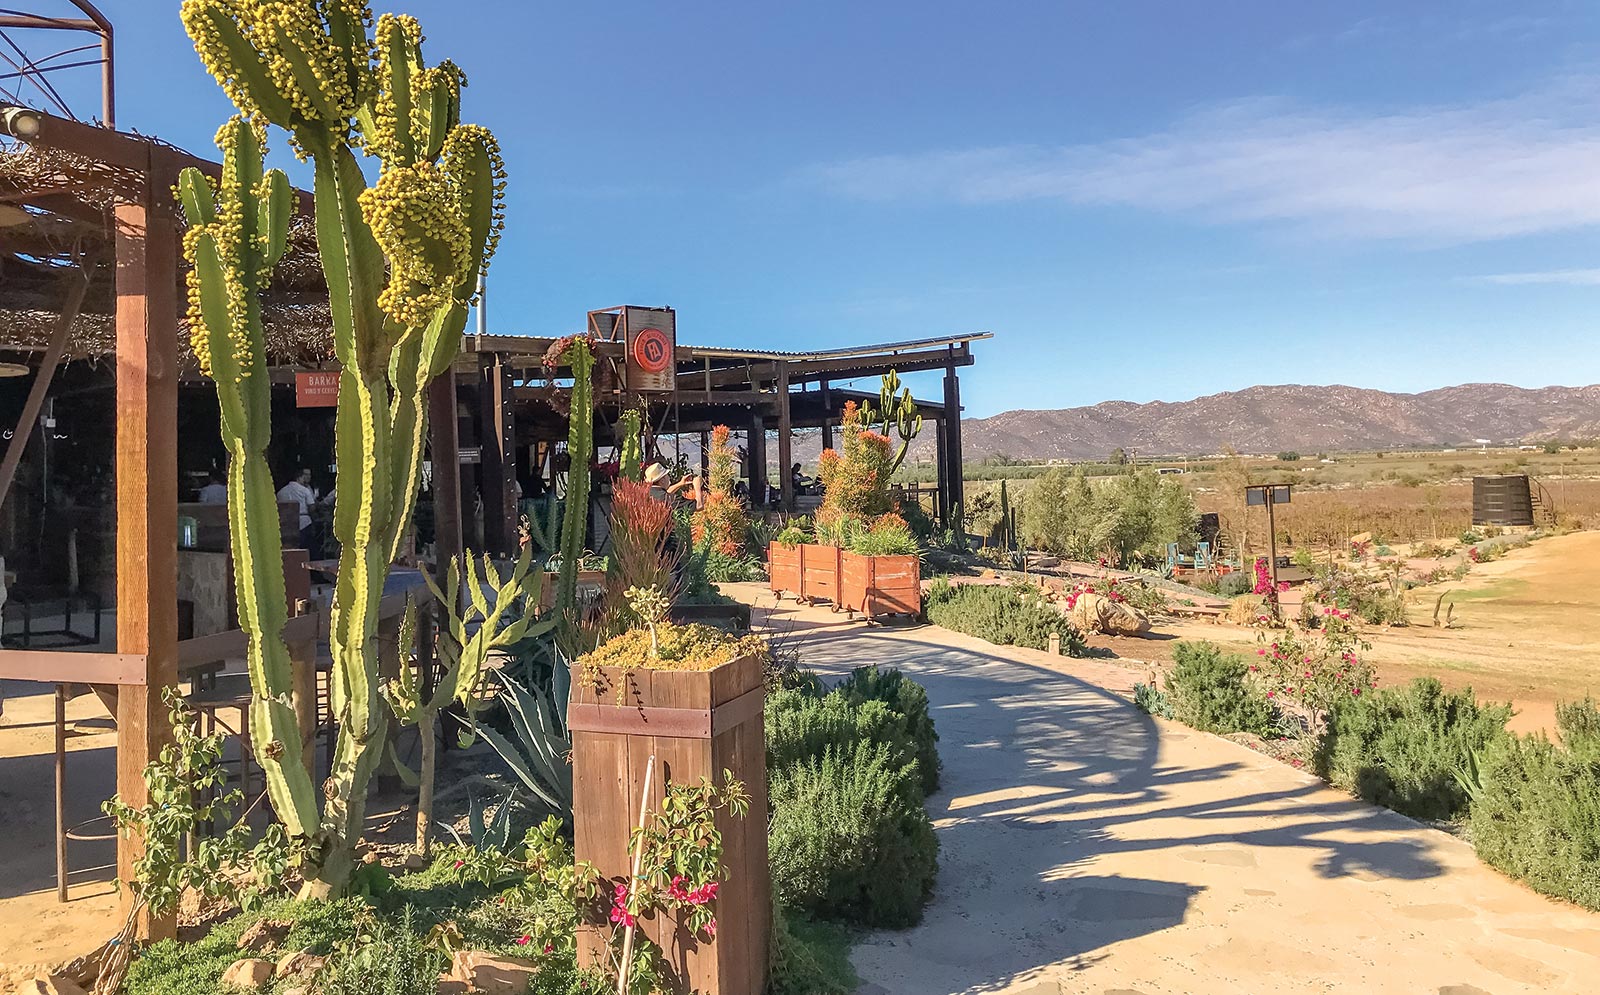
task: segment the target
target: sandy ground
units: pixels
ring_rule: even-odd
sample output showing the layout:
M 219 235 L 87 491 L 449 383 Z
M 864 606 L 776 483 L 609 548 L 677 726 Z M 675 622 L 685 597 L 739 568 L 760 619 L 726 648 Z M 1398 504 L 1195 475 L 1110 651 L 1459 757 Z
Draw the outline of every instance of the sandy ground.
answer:
M 55 886 L 54 816 L 53 688 L 48 685 L 6 682 L 5 714 L 0 717 L 0 865 L 0 965 L 54 963 L 86 952 L 112 935 L 120 923 L 118 898 L 113 889 L 115 851 L 113 842 L 69 842 L 70 902 L 58 904 Z M 91 693 L 68 702 L 67 821 L 74 825 L 100 816 L 99 801 L 115 793 L 115 736 L 108 713 Z M 87 828 L 93 832 L 110 832 L 102 822 Z
M 1411 626 L 1368 631 L 1372 647 L 1368 654 L 1383 684 L 1401 684 L 1417 676 L 1434 675 L 1451 688 L 1471 687 L 1480 699 L 1513 703 L 1517 713 L 1509 725 L 1520 732 L 1554 728 L 1555 703 L 1600 694 L 1600 532 L 1589 531 L 1545 538 L 1491 563 L 1476 565 L 1465 579 L 1411 591 Z M 1172 645 L 1179 639 L 1208 639 L 1231 648 L 1255 649 L 1256 632 L 1236 626 L 1187 621 L 1161 621 L 1151 639 L 1092 639 L 1093 644 L 1110 647 L 1118 656 L 1135 660 L 1170 661 Z M 1455 606 L 1456 628 L 1435 628 L 1430 624 L 1435 600 L 1442 592 Z
M 833 675 L 867 662 L 898 665 L 927 686 L 941 737 L 945 787 L 928 802 L 942 843 L 937 893 L 922 925 L 907 931 L 868 933 L 853 955 L 867 995 L 961 993 L 1140 995 L 1323 993 L 1478 995 L 1590 991 L 1600 968 L 1600 916 L 1542 898 L 1481 864 L 1466 843 L 1327 788 L 1316 779 L 1221 739 L 1143 715 L 1110 689 L 1126 689 L 1139 673 L 1110 661 L 1073 660 L 993 645 L 933 627 L 871 627 L 787 601 L 770 618 L 799 643 L 804 662 Z M 766 607 L 773 600 L 750 589 L 740 593 Z

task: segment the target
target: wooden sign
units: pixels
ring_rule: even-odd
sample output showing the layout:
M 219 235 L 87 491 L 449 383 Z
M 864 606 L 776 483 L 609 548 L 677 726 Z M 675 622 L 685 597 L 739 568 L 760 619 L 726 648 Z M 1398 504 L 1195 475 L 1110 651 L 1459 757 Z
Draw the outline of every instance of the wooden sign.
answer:
M 338 402 L 340 371 L 302 371 L 296 373 L 296 407 L 334 407 Z

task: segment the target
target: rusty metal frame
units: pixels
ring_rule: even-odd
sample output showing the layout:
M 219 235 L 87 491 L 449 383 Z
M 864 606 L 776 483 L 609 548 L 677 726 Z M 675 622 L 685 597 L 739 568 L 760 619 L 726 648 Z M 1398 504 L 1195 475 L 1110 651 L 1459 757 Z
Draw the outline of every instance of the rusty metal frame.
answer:
M 88 0 L 68 0 L 85 16 L 81 18 L 60 18 L 0 8 L 0 39 L 23 61 L 19 62 L 0 50 L 0 58 L 12 65 L 13 73 L 0 75 L 0 81 L 9 78 L 32 82 L 59 111 L 68 118 L 77 118 L 48 79 L 48 74 L 95 65 L 101 66 L 101 123 L 108 128 L 115 128 L 115 49 L 113 24 Z M 98 43 L 59 50 L 41 58 L 30 58 L 6 33 L 6 28 L 36 30 L 62 30 L 86 32 L 98 36 Z M 56 65 L 52 65 L 56 60 L 95 48 L 100 48 L 100 58 Z M 21 90 L 16 95 L 20 101 Z

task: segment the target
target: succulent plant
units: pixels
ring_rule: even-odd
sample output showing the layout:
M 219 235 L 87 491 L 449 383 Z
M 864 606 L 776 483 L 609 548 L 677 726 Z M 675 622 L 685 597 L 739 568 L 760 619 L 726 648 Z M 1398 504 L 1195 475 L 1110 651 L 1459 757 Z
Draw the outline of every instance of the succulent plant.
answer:
M 376 640 L 378 611 L 387 572 L 408 532 L 420 479 L 428 383 L 451 368 L 478 284 L 503 227 L 504 169 L 492 134 L 458 119 L 463 75 L 452 63 L 424 67 L 417 20 L 388 14 L 374 20 L 366 3 L 348 0 L 184 0 L 180 15 L 200 57 L 241 113 L 218 133 L 225 160 L 222 181 L 214 188 L 197 172 L 185 172 L 178 189 L 190 226 L 184 245 L 191 264 L 190 309 L 197 355 L 218 386 L 224 442 L 231 451 L 230 526 L 243 581 L 238 588 L 240 622 L 250 633 L 253 733 L 277 814 L 304 846 L 306 895 L 339 894 L 349 880 L 370 777 L 382 752 L 386 716 L 380 700 Z M 341 365 L 335 448 L 341 475 L 333 529 L 342 551 L 331 619 L 332 703 L 341 730 L 320 809 L 301 750 L 285 746 L 302 742 L 289 699 L 290 669 L 281 638 L 284 599 L 276 507 L 262 453 L 271 428 L 258 296 L 285 245 L 291 192 L 283 173 L 262 171 L 267 124 L 286 130 L 296 154 L 313 162 L 316 235 L 329 294 L 335 351 Z M 369 188 L 355 151 L 379 158 L 379 177 Z
M 861 410 L 861 423 L 869 427 L 880 425 L 879 433 L 887 437 L 893 428 L 901 441 L 887 468 L 887 472 L 891 474 L 901 466 L 907 456 L 910 444 L 921 431 L 923 420 L 909 388 L 902 388 L 897 372 L 892 369 L 881 378 L 878 407 L 874 408 L 870 400 L 863 403 Z

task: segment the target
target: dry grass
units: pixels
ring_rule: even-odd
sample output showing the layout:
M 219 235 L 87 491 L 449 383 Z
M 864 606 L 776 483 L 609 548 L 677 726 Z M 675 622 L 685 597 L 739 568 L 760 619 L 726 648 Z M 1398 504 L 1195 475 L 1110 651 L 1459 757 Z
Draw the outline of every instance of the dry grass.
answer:
M 1370 532 L 1376 541 L 1390 543 L 1450 539 L 1471 525 L 1472 485 L 1465 482 L 1418 486 L 1383 484 L 1322 490 L 1296 489 L 1291 505 L 1277 509 L 1276 520 L 1281 540 L 1308 546 L 1341 545 L 1351 536 Z M 1585 480 L 1545 480 L 1544 485 L 1556 504 L 1559 525 L 1566 528 L 1600 528 L 1600 480 Z M 1198 493 L 1195 500 L 1201 512 L 1224 510 L 1222 494 Z M 1264 513 L 1252 508 L 1255 530 L 1264 535 Z

